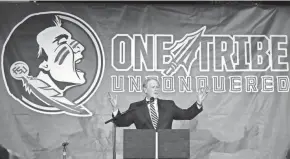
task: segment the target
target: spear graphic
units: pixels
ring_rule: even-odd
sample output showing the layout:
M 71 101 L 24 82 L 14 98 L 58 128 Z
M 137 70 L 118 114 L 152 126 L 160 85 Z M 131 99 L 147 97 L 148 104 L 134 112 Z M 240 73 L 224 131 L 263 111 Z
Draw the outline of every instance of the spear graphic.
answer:
M 171 76 L 177 72 L 180 67 L 183 67 L 187 74 L 188 75 L 189 75 L 191 68 L 192 63 L 195 56 L 195 55 L 200 48 L 199 43 L 201 35 L 203 35 L 206 29 L 206 26 L 205 26 L 195 32 L 187 34 L 181 39 L 176 41 L 175 42 L 169 49 L 172 56 L 173 57 L 170 63 L 170 66 L 161 73 L 166 76 Z

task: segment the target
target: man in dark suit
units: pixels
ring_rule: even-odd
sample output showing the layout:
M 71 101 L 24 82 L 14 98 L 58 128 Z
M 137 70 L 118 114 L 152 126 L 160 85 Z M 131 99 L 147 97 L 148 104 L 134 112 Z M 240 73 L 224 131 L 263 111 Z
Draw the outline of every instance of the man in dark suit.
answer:
M 11 150 L 4 147 L 0 144 L 0 159 L 20 159 L 19 155 L 16 153 L 11 151 Z
M 127 113 L 122 114 L 117 107 L 117 96 L 113 97 L 109 94 L 109 99 L 113 107 L 113 113 L 114 123 L 119 127 L 125 127 L 129 126 L 134 123 L 137 129 L 171 129 L 173 120 L 190 120 L 197 116 L 203 109 L 202 103 L 208 94 L 209 90 L 203 88 L 198 91 L 197 96 L 197 101 L 187 109 L 182 109 L 177 106 L 174 101 L 170 100 L 163 100 L 158 98 L 159 92 L 159 82 L 154 78 L 149 78 L 144 81 L 143 86 L 143 90 L 146 96 L 144 100 L 133 103 L 131 103 Z
M 9 159 L 9 154 L 8 150 L 1 145 L 0 146 L 0 159 Z
M 290 159 L 290 149 L 288 149 L 286 155 L 286 159 Z

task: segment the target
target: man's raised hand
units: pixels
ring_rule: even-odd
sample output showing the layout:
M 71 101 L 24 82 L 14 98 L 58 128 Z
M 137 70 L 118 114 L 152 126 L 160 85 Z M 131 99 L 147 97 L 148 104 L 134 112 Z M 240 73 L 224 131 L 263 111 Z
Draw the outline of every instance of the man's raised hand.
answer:
M 108 92 L 108 100 L 110 101 L 113 111 L 117 110 L 117 95 L 114 96 L 114 98 L 110 92 Z
M 197 96 L 197 100 L 198 104 L 202 104 L 202 103 L 205 99 L 210 91 L 209 87 L 203 88 L 205 87 L 202 87 L 198 89 Z

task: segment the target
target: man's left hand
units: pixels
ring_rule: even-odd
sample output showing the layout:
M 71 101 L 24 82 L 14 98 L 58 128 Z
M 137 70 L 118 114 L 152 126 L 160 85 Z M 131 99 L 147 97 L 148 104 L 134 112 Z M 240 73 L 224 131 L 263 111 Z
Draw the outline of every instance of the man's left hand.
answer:
M 210 91 L 211 90 L 207 87 L 205 88 L 199 88 L 197 95 L 197 103 L 200 105 L 202 105 L 202 103 L 207 96 Z

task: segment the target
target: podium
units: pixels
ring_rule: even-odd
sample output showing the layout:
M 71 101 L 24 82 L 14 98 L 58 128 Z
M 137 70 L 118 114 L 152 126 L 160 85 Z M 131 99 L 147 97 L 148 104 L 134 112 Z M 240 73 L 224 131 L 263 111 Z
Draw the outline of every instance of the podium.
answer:
M 154 130 L 146 129 L 148 130 L 144 130 L 136 129 L 138 130 L 130 129 L 124 129 L 123 140 L 123 158 L 126 159 L 154 159 L 155 157 L 155 149 L 156 133 Z
M 190 133 L 188 129 L 159 129 L 158 131 L 151 129 L 142 130 L 138 129 L 124 129 L 123 148 L 123 158 L 126 159 L 184 159 L 190 159 Z

